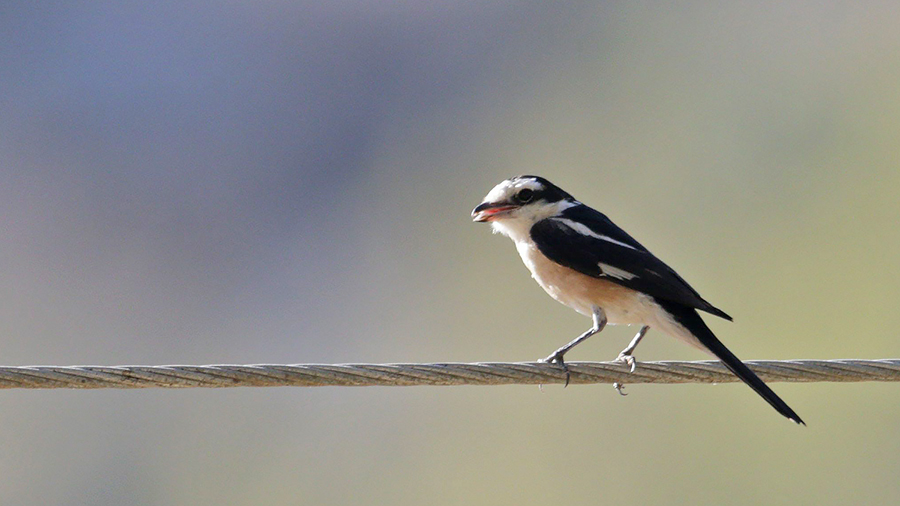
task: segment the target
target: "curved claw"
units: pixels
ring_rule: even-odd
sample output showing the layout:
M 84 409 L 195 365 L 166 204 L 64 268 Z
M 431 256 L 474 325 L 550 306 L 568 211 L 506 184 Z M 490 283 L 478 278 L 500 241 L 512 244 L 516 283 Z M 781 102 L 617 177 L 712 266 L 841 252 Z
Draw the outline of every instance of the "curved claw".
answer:
M 621 396 L 627 396 L 628 394 L 622 391 L 626 385 L 616 382 L 612 384 L 614 385 L 613 386 Z
M 629 354 L 620 353 L 614 361 L 617 362 L 622 363 L 630 367 L 630 372 L 633 373 L 636 367 L 636 362 L 633 356 Z
M 562 368 L 566 375 L 566 380 L 563 388 L 567 387 L 570 381 L 570 373 L 567 364 L 564 362 L 562 354 L 555 353 L 543 359 L 539 359 L 538 362 L 546 363 L 557 364 Z

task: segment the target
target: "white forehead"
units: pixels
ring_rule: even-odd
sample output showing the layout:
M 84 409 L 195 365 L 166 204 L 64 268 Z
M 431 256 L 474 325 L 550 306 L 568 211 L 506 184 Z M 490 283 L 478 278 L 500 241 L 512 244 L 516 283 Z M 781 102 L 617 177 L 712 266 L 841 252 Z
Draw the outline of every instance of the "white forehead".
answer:
M 543 189 L 543 185 L 538 181 L 532 178 L 525 179 L 505 180 L 494 187 L 486 196 L 484 202 L 496 202 L 506 200 L 518 191 L 525 188 L 537 191 Z

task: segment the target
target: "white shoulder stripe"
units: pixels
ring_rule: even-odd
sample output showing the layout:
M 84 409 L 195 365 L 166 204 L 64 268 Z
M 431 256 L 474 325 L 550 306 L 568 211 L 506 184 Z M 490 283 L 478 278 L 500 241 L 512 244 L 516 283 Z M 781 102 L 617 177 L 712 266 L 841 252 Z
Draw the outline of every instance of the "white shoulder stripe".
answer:
M 565 218 L 554 218 L 558 221 L 564 224 L 580 234 L 622 246 L 631 249 L 636 250 L 638 249 L 626 243 L 619 241 L 608 236 L 596 233 L 584 224 Z
M 564 211 L 573 207 L 582 206 L 582 203 L 576 200 L 562 200 L 557 203 L 557 209 L 560 213 Z

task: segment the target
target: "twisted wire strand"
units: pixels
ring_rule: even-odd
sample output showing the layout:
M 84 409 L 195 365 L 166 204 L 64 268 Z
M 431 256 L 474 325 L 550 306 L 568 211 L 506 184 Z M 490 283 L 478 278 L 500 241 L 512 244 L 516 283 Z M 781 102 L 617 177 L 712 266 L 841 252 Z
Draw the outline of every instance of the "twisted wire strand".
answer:
M 82 389 L 113 388 L 201 388 L 303 386 L 369 386 L 558 384 L 566 382 L 566 375 L 558 365 L 536 362 L 484 362 L 477 363 L 320 364 L 188 365 L 136 366 L 0 366 L 0 389 L 24 388 L 31 389 L 75 388 Z M 638 362 L 634 373 L 624 364 L 616 362 L 569 362 L 570 384 L 707 383 L 723 383 L 740 381 L 718 361 L 700 361 L 688 362 L 662 361 L 658 362 Z M 900 381 L 900 359 L 884 359 L 870 360 L 841 359 L 825 360 L 750 361 L 744 362 L 766 382 L 845 382 Z

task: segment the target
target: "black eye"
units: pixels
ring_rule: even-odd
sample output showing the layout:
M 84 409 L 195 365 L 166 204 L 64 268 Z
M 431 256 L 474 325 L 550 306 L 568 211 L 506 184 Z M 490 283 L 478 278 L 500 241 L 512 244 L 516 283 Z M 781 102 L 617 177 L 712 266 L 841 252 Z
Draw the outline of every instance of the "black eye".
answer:
M 519 190 L 515 197 L 517 201 L 524 204 L 529 202 L 533 200 L 534 194 L 533 190 L 527 189 Z

